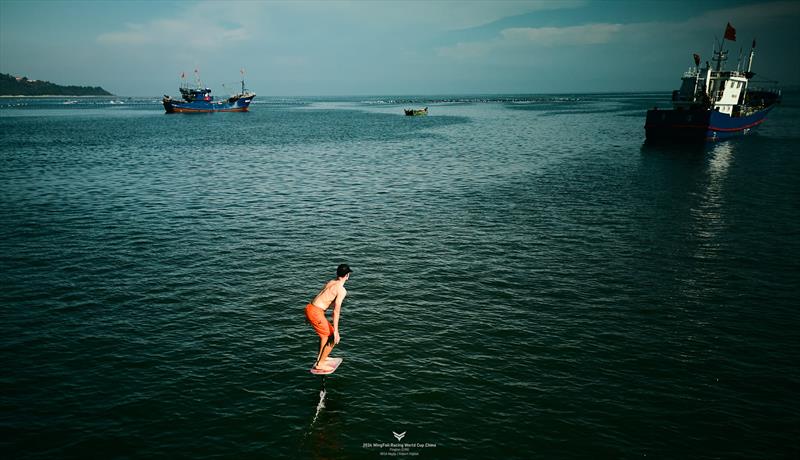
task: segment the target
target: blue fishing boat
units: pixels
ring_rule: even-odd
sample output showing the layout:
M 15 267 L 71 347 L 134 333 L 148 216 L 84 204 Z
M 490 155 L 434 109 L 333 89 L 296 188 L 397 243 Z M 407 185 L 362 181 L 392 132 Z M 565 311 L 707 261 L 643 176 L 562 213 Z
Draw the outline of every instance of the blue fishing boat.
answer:
M 755 73 L 751 71 L 756 43 L 754 39 L 745 67 L 740 55 L 736 70 L 725 70 L 722 65 L 727 59 L 727 51 L 723 50 L 724 40 L 735 41 L 736 30 L 728 23 L 722 42 L 714 49 L 713 68 L 707 60 L 704 68 L 700 68 L 700 55 L 693 54 L 695 66 L 683 74 L 681 87 L 672 94 L 672 109 L 648 109 L 645 126 L 647 141 L 715 141 L 749 133 L 766 120 L 767 115 L 780 102 L 781 94 L 777 88 L 754 88 L 751 83 Z
M 181 95 L 181 99 L 173 99 L 169 96 L 165 95 L 162 102 L 167 113 L 196 113 L 219 112 L 243 112 L 247 111 L 252 100 L 257 94 L 245 89 L 244 77 L 241 81 L 241 91 L 225 99 L 215 100 L 211 93 L 211 89 L 202 86 L 195 70 L 195 77 L 196 83 L 194 87 L 189 86 L 184 82 L 179 89 Z

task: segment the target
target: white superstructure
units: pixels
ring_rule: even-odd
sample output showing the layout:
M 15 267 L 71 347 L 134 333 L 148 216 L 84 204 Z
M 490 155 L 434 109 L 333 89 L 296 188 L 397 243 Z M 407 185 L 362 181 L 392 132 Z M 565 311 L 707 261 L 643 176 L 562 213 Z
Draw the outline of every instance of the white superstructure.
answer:
M 701 107 L 706 108 L 733 116 L 741 115 L 739 112 L 744 104 L 749 79 L 754 75 L 750 70 L 754 54 L 754 46 L 750 52 L 746 71 L 738 70 L 732 71 L 723 70 L 722 64 L 727 58 L 727 51 L 715 51 L 716 68 L 712 68 L 708 61 L 702 70 L 698 65 L 689 69 L 683 76 L 681 88 L 673 93 L 673 104 L 676 109 L 695 109 Z M 695 59 L 698 64 L 699 59 Z

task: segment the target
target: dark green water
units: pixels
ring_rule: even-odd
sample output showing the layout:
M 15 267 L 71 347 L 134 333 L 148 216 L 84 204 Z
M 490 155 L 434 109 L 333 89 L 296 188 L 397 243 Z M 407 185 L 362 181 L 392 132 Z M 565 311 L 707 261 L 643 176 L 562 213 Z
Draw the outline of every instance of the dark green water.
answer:
M 667 94 L 617 94 L 442 100 L 396 103 L 380 98 L 281 100 L 261 98 L 248 114 L 168 115 L 152 100 L 131 100 L 121 106 L 90 100 L 63 106 L 63 100 L 0 101 L 0 409 L 1 451 L 4 458 L 296 458 L 300 459 L 439 458 L 797 458 L 800 453 L 800 318 L 798 314 L 800 275 L 800 99 L 789 93 L 757 135 L 700 148 L 643 146 L 645 109 L 668 100 Z M 341 318 L 340 370 L 325 379 L 307 372 L 316 355 L 317 337 L 303 319 L 303 308 L 342 261 L 354 268 Z M 429 117 L 403 117 L 402 107 L 429 105 Z

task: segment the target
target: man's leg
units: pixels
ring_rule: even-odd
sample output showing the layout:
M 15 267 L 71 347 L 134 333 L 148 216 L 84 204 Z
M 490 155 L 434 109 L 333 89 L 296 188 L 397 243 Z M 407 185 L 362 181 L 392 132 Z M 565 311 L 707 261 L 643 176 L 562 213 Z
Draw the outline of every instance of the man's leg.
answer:
M 317 361 L 315 364 L 315 368 L 319 369 L 330 370 L 331 366 L 326 365 L 325 361 L 332 350 L 334 346 L 333 336 L 326 337 L 320 337 L 320 350 Z

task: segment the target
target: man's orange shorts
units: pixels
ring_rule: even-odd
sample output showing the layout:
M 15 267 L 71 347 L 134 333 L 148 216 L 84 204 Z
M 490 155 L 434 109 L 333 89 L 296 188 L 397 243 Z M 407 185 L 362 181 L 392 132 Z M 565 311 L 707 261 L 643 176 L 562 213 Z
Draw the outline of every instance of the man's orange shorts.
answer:
M 314 329 L 321 338 L 328 338 L 334 335 L 334 326 L 326 319 L 324 310 L 313 305 L 310 302 L 305 309 L 306 320 L 311 324 Z

